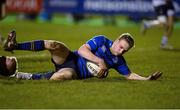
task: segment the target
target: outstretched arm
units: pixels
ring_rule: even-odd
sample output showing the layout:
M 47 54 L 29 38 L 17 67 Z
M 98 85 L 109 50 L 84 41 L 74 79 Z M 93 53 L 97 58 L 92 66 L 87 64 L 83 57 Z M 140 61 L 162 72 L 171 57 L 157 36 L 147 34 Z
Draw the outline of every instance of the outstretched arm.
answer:
M 163 73 L 158 71 L 154 73 L 153 74 L 148 76 L 149 77 L 143 77 L 135 73 L 131 73 L 125 77 L 129 80 L 155 80 L 159 78 L 159 76 L 160 78 Z

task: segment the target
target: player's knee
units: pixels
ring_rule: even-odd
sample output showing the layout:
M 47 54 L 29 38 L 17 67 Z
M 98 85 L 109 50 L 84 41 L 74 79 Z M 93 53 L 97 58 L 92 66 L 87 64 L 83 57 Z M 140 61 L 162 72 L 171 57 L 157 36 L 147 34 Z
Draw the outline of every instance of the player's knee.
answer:
M 58 74 L 56 73 L 53 75 L 52 76 L 50 79 L 51 80 L 65 80 L 63 74 Z
M 73 79 L 73 73 L 72 72 L 68 72 L 64 74 L 64 79 L 69 80 Z
M 53 40 L 46 40 L 45 43 L 45 47 L 48 49 L 52 49 L 53 50 L 59 48 L 60 48 L 61 43 L 57 41 Z

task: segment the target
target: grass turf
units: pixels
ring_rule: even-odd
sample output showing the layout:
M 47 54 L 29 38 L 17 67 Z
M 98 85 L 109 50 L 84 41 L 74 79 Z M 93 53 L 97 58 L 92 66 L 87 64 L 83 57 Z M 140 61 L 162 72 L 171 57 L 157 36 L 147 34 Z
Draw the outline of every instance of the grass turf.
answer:
M 18 80 L 7 78 L 0 78 L 0 108 L 34 108 L 38 109 L 43 108 L 95 108 L 106 108 L 110 109 L 115 108 L 174 108 L 180 108 L 180 104 L 179 100 L 180 94 L 180 73 L 179 69 L 180 65 L 179 60 L 180 58 L 179 29 L 175 28 L 173 36 L 170 40 L 171 44 L 173 44 L 175 48 L 174 50 L 163 50 L 159 49 L 162 31 L 156 28 L 148 31 L 146 36 L 142 36 L 139 32 L 139 25 L 126 27 L 106 26 L 69 25 L 64 25 L 45 23 L 38 23 L 38 24 L 31 22 L 20 21 L 15 23 L 0 23 L 0 33 L 5 37 L 9 31 L 13 29 L 17 30 L 17 38 L 18 42 L 39 39 L 52 39 L 62 41 L 73 50 L 77 49 L 90 38 L 95 35 L 101 34 L 106 35 L 109 39 L 114 39 L 122 33 L 127 32 L 131 33 L 134 37 L 136 47 L 124 55 L 131 70 L 143 76 L 147 76 L 158 69 L 164 73 L 162 77 L 156 81 L 128 81 L 126 80 L 114 70 L 110 70 L 109 76 L 105 79 L 100 79 L 94 78 L 82 80 L 60 81 L 52 81 L 42 80 L 36 81 L 28 80 Z M 32 72 L 41 72 L 51 70 L 54 68 L 50 61 L 50 56 L 47 51 L 39 52 L 35 52 L 17 51 L 13 54 L 6 52 L 4 52 L 1 48 L 0 53 L 2 55 L 16 56 L 19 62 L 19 71 Z

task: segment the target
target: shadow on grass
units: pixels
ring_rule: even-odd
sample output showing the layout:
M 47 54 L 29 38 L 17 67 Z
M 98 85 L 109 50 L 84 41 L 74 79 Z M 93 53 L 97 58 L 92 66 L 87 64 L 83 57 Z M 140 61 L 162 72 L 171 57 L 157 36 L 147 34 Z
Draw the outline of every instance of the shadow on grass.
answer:
M 84 79 L 81 81 L 86 82 L 88 83 L 89 82 L 93 83 L 91 82 L 126 82 L 127 80 L 125 78 L 121 77 L 110 77 L 108 78 L 101 79 L 95 78 Z
M 2 79 L 1 77 L 0 82 L 0 84 L 7 85 L 14 85 L 29 84 L 27 83 L 32 84 L 39 84 L 37 85 L 41 84 L 39 85 L 43 84 L 41 85 L 48 84 L 69 84 L 78 82 L 89 83 L 113 83 L 111 82 L 116 83 L 116 82 L 119 83 L 129 83 L 136 84 L 137 81 L 137 83 L 142 81 L 138 81 L 134 80 L 130 81 L 126 79 L 123 77 L 107 77 L 109 78 L 100 79 L 96 78 L 92 78 L 79 80 L 66 80 L 58 81 L 44 80 L 46 79 L 40 80 L 24 80 L 20 79 L 8 78 L 4 78 Z M 159 82 L 160 81 L 161 83 L 162 79 L 162 78 L 158 80 L 156 80 L 157 83 L 157 81 Z
M 164 49 L 166 48 L 160 50 L 167 51 L 176 52 L 180 52 L 180 48 L 168 49 Z
M 34 84 L 45 84 L 49 83 L 50 84 L 57 83 L 61 83 L 61 84 L 65 83 L 69 83 L 74 81 L 77 82 L 75 81 L 80 82 L 90 83 L 103 82 L 127 82 L 127 80 L 125 78 L 121 77 L 109 77 L 111 78 L 106 78 L 102 79 L 94 78 L 85 79 L 79 80 L 81 79 L 75 80 L 70 80 L 58 81 L 42 80 L 25 80 L 10 78 L 1 78 L 0 80 L 0 84 L 7 85 L 23 84 L 29 83 Z

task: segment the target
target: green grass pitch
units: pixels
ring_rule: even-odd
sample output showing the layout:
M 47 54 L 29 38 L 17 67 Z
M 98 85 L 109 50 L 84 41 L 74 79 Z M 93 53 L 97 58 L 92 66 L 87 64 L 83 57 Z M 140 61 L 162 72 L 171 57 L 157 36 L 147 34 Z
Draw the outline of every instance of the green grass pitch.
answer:
M 180 42 L 180 36 L 179 26 L 175 27 L 173 36 L 170 40 L 171 44 L 176 48 L 173 50 L 161 50 L 159 46 L 161 38 L 162 30 L 157 28 L 148 31 L 146 35 L 142 36 L 139 31 L 140 25 L 123 27 L 119 26 L 98 26 L 76 25 L 64 25 L 45 23 L 37 23 L 22 21 L 14 23 L 0 23 L 0 33 L 5 37 L 9 31 L 13 29 L 17 30 L 17 39 L 19 42 L 40 39 L 49 39 L 58 40 L 64 42 L 67 46 L 73 50 L 77 49 L 89 39 L 95 35 L 105 35 L 109 38 L 114 40 L 117 37 L 124 32 L 130 32 L 134 37 L 136 47 L 124 55 L 128 64 L 132 71 L 143 76 L 147 76 L 158 69 L 164 73 L 160 79 L 156 81 L 128 81 L 114 70 L 110 70 L 109 76 L 104 79 L 100 79 L 94 78 L 82 80 L 58 81 L 53 81 L 41 80 L 37 81 L 27 80 L 18 80 L 6 78 L 0 78 L 0 109 L 15 108 L 27 108 L 31 109 L 33 108 L 37 109 L 46 108 L 78 108 L 89 109 L 98 108 L 96 109 L 105 108 L 109 109 L 122 108 L 156 108 L 154 109 L 161 108 L 161 109 L 168 108 L 180 108 Z M 19 71 L 30 72 L 42 72 L 55 69 L 50 61 L 50 56 L 47 51 L 37 52 L 17 51 L 13 54 L 3 51 L 1 46 L 0 55 L 16 56 L 19 62 Z

